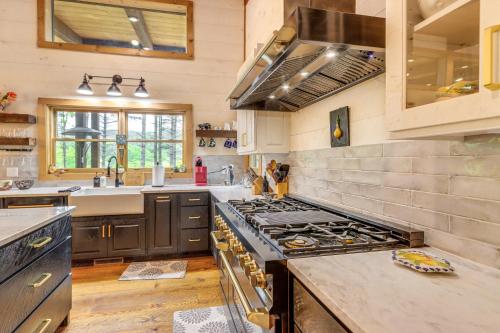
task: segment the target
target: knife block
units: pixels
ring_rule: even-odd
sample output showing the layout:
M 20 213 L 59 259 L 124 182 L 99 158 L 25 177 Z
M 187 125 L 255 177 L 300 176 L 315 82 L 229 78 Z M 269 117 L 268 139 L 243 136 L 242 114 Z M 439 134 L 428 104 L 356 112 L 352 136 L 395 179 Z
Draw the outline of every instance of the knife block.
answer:
M 288 183 L 286 180 L 285 182 L 277 183 L 276 184 L 274 190 L 276 194 L 278 199 L 283 198 L 287 193 L 288 195 Z

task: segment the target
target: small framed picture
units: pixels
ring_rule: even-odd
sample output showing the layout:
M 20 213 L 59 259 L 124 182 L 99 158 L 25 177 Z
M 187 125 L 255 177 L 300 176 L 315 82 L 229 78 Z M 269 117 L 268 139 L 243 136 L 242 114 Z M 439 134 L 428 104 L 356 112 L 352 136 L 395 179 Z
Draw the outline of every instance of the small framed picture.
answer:
M 349 119 L 349 108 L 350 107 L 346 106 L 330 112 L 330 125 L 331 147 L 335 147 L 350 146 Z

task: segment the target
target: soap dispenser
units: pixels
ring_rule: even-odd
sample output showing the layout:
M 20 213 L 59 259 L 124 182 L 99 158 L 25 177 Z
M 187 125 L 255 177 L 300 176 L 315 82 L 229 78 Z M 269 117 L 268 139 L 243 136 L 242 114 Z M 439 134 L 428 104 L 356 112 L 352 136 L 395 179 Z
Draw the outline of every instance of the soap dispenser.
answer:
M 93 187 L 95 188 L 99 188 L 101 184 L 100 183 L 100 176 L 99 178 L 98 173 L 96 173 L 95 177 L 93 179 Z

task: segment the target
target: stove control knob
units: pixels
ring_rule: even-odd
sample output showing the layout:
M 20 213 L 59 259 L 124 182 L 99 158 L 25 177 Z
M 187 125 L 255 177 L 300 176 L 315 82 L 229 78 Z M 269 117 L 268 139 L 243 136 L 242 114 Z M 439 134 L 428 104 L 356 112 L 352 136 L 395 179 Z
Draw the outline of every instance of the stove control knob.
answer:
M 232 247 L 231 249 L 234 255 L 237 255 L 244 252 L 244 248 L 240 241 L 236 240 L 232 245 Z
M 224 230 L 224 234 L 226 239 L 231 240 L 229 239 L 233 239 L 235 238 L 234 234 L 231 230 L 227 229 L 229 230 Z
M 250 277 L 251 274 L 256 272 L 258 268 L 256 263 L 254 260 L 250 260 L 252 261 L 246 263 L 244 267 L 245 273 L 247 277 Z
M 247 253 L 240 255 L 239 258 L 240 265 L 243 269 L 245 267 L 246 263 L 251 261 L 252 259 L 249 253 L 247 251 Z
M 261 269 L 259 269 L 255 272 L 251 273 L 250 278 L 250 279 L 252 286 L 257 287 L 264 289 L 267 287 L 267 283 L 265 275 Z

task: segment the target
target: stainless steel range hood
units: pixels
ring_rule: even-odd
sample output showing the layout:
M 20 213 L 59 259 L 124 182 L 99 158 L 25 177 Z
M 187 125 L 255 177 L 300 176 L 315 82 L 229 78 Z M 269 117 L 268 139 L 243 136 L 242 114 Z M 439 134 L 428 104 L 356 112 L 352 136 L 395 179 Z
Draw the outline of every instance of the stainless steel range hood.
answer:
M 349 88 L 361 82 L 385 72 L 385 19 L 349 13 L 302 7 L 298 7 L 286 21 L 284 25 L 262 49 L 241 76 L 229 97 L 232 109 L 266 110 L 275 111 L 296 111 L 327 97 Z

